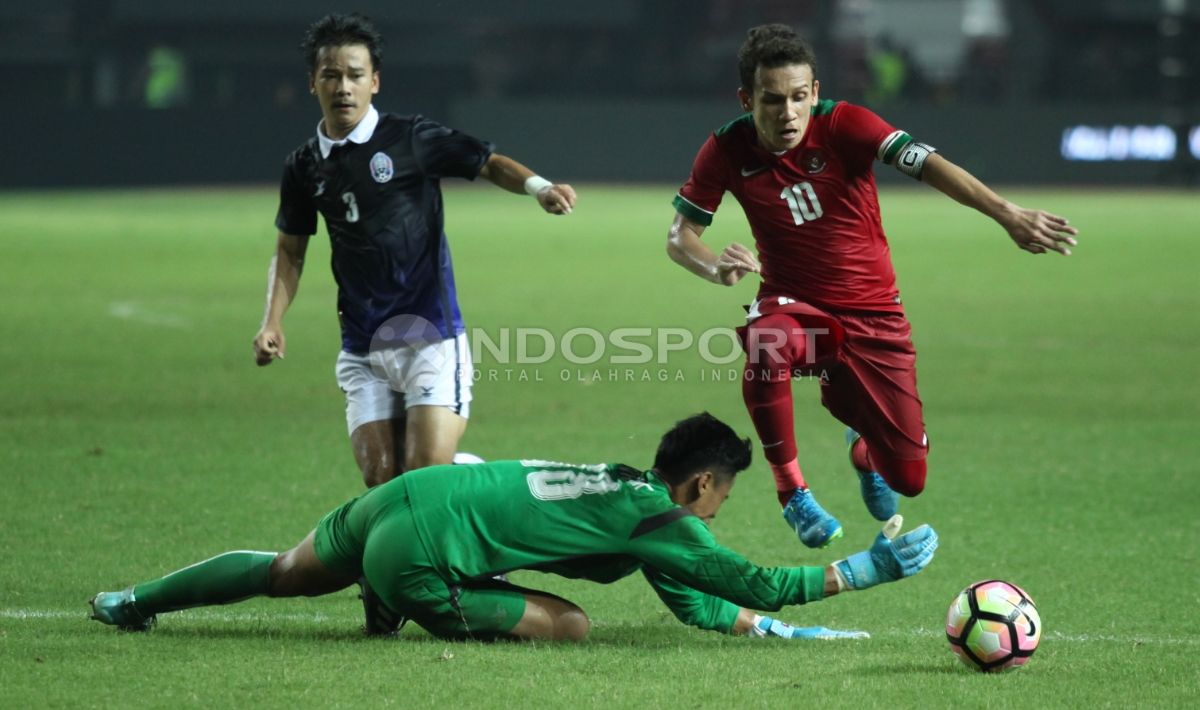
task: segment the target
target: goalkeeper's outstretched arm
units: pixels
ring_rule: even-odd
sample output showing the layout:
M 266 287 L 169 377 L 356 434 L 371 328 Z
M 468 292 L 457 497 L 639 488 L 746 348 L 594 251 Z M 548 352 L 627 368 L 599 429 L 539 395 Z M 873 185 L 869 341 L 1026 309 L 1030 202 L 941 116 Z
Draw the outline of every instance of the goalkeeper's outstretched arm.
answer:
M 825 571 L 824 598 L 846 591 L 860 590 L 913 575 L 928 565 L 938 544 L 937 534 L 929 526 L 923 525 L 897 538 L 903 522 L 902 516 L 896 515 L 887 521 L 871 548 L 829 565 Z M 844 638 L 869 638 L 869 634 L 863 631 L 842 631 L 820 627 L 796 627 L 742 608 L 730 632 L 759 636 L 774 636 L 792 639 L 801 638 L 831 639 Z
M 693 528 L 702 532 L 703 540 L 684 535 L 690 543 L 680 547 L 680 537 L 663 528 L 660 539 L 639 550 L 647 580 L 679 620 L 689 625 L 727 633 L 794 638 L 840 638 L 852 633 L 854 638 L 862 638 L 862 632 L 834 632 L 822 627 L 794 627 L 755 613 L 753 609 L 777 610 L 789 604 L 803 604 L 847 591 L 854 591 L 912 576 L 928 566 L 937 548 L 937 533 L 926 524 L 899 536 L 904 517 L 892 516 L 869 548 L 824 567 L 760 567 L 716 543 L 706 528 Z
M 939 540 L 931 527 L 924 525 L 899 536 L 902 516 L 892 516 L 870 548 L 826 567 L 761 567 L 717 544 L 705 526 L 687 524 L 687 518 L 640 538 L 630 552 L 648 566 L 689 588 L 726 600 L 740 607 L 776 611 L 787 605 L 808 603 L 839 592 L 861 590 L 917 574 L 930 563 Z M 731 628 L 734 614 L 722 614 Z
M 736 635 L 756 637 L 778 637 L 792 639 L 813 639 L 870 638 L 865 631 L 847 631 L 830 629 L 822 626 L 799 627 L 765 616 L 717 597 L 695 590 L 672 579 L 653 569 L 643 568 L 644 575 L 660 598 L 682 623 L 701 629 Z M 826 584 L 827 594 L 838 594 L 836 574 L 831 565 L 826 571 Z

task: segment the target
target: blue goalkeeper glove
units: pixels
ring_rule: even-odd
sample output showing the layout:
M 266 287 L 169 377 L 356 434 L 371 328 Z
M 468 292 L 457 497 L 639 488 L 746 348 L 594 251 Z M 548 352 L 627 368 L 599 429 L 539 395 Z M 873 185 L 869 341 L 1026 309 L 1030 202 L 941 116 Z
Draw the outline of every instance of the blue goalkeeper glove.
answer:
M 929 564 L 938 545 L 937 533 L 927 525 L 923 525 L 903 535 L 897 536 L 903 522 L 902 516 L 896 515 L 889 519 L 869 550 L 857 553 L 833 564 L 838 580 L 839 590 L 860 590 L 914 575 L 922 570 Z
M 817 639 L 826 640 L 846 638 L 855 639 L 871 638 L 868 632 L 862 631 L 842 631 L 819 626 L 813 627 L 797 627 L 769 617 L 756 615 L 749 635 L 757 637 L 771 636 L 792 639 Z

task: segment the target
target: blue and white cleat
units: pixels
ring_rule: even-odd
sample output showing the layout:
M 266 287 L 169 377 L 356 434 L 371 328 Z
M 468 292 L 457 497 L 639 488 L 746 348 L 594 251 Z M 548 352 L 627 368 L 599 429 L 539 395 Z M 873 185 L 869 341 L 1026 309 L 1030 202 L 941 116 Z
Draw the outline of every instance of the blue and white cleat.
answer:
M 804 545 L 810 548 L 823 548 L 844 534 L 842 526 L 838 520 L 825 511 L 815 499 L 808 489 L 797 489 L 783 511 L 784 518 L 797 534 Z
M 853 461 L 853 446 L 862 437 L 851 428 L 847 428 L 845 435 L 848 455 L 852 466 L 858 475 L 860 482 L 861 495 L 868 510 L 873 517 L 880 521 L 886 521 L 897 513 L 899 496 L 895 491 L 891 489 L 883 478 L 876 472 L 859 470 Z
M 111 626 L 115 626 L 122 631 L 149 631 L 156 622 L 156 615 L 144 616 L 134 607 L 133 587 L 119 592 L 100 592 L 89 601 L 93 611 L 90 618 Z

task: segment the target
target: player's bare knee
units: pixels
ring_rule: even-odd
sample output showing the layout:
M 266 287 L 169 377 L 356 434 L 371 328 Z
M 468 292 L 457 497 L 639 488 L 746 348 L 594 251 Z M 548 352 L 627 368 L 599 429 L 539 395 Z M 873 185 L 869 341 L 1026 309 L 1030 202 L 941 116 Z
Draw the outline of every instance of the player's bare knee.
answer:
M 392 439 L 391 429 L 387 428 L 387 422 L 371 422 L 356 429 L 350 437 L 355 460 L 361 472 L 364 483 L 368 488 L 384 483 L 403 472 L 401 468 L 403 452 L 397 450 L 398 446 Z
M 359 461 L 364 483 L 369 488 L 387 482 L 404 471 L 398 467 L 398 461 L 395 456 L 383 452 Z
M 521 619 L 511 632 L 515 638 L 557 641 L 580 641 L 586 637 L 590 629 L 590 620 L 582 609 L 568 600 L 548 595 L 537 594 L 526 597 L 527 603 Z
M 558 641 L 568 641 L 577 642 L 585 639 L 590 630 L 590 620 L 582 608 L 568 600 L 560 598 L 553 598 L 546 603 L 544 608 L 552 627 L 551 638 Z
M 555 621 L 555 640 L 578 642 L 585 639 L 590 630 L 590 620 L 585 612 L 581 608 L 573 606 L 569 609 L 558 615 Z

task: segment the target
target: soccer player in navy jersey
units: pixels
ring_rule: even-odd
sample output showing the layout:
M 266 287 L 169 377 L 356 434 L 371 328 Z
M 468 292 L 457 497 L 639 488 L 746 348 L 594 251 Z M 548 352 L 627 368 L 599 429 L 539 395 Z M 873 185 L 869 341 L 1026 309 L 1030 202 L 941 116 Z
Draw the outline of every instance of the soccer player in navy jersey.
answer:
M 332 245 L 332 268 L 337 285 L 342 344 L 336 367 L 337 380 L 347 399 L 347 422 L 354 455 L 368 487 L 415 468 L 450 463 L 467 423 L 473 375 L 465 328 L 457 300 L 451 258 L 443 225 L 442 177 L 483 178 L 512 193 L 529 193 L 546 213 L 569 215 L 577 198 L 570 185 L 551 183 L 516 161 L 494 152 L 492 145 L 418 115 L 381 114 L 371 103 L 380 88 L 380 35 L 365 16 L 332 14 L 311 25 L 303 44 L 312 92 L 323 113 L 315 134 L 287 158 L 282 180 L 276 253 L 271 263 L 264 321 L 252 344 L 260 367 L 285 356 L 287 346 L 281 322 L 297 291 L 309 238 L 316 230 L 318 213 L 324 216 Z
M 739 53 L 740 88 L 736 91 L 745 114 L 714 132 L 700 149 L 689 178 L 674 200 L 677 214 L 669 231 L 668 252 L 673 260 L 698 276 L 718 284 L 733 285 L 751 272 L 763 279 L 740 337 L 747 355 L 742 394 L 774 477 L 785 519 L 807 547 L 823 547 L 842 534 L 842 525 L 816 502 L 801 472 L 794 432 L 791 381 L 794 375 L 819 375 L 823 405 L 848 427 L 847 440 L 865 503 L 873 516 L 884 521 L 897 512 L 898 494 L 917 496 L 925 487 L 928 444 L 916 382 L 915 356 L 881 221 L 872 164 L 877 160 L 994 219 L 1020 248 L 1029 252 L 1070 254 L 1077 232 L 1064 218 L 1007 202 L 969 173 L 862 106 L 820 99 L 815 57 L 805 42 L 788 26 L 776 24 L 752 28 Z M 745 211 L 759 254 L 736 242 L 715 253 L 700 239 L 727 190 Z

